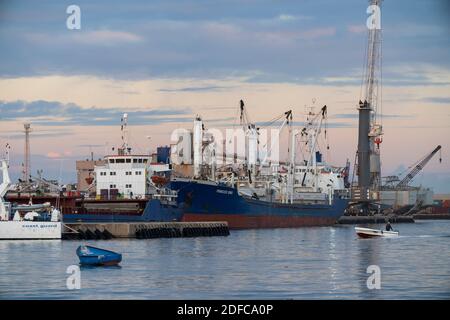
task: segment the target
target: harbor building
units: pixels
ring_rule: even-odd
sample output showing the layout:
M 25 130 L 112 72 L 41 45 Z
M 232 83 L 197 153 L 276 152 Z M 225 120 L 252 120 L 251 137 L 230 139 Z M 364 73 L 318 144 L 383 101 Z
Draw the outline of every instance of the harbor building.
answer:
M 101 159 L 97 160 L 91 160 L 82 160 L 76 161 L 77 181 L 77 191 L 84 192 L 89 192 L 91 187 L 95 177 L 95 171 L 94 173 L 95 166 L 101 166 L 105 164 L 105 161 Z
M 393 189 L 391 190 L 385 188 L 380 191 L 380 202 L 382 205 L 386 205 L 397 209 L 404 206 L 418 205 L 425 206 L 433 205 L 433 192 L 430 188 L 416 187 L 410 187 L 406 189 L 397 190 Z

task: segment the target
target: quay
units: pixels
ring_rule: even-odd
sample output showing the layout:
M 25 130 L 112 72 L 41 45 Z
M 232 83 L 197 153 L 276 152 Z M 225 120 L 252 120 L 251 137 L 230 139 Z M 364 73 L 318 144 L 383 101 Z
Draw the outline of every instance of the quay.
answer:
M 220 236 L 227 236 L 230 234 L 227 222 L 146 222 L 124 223 L 117 222 L 107 223 L 102 223 L 85 222 L 81 223 L 64 223 L 63 239 L 68 240 L 106 240 L 114 238 L 132 238 L 139 239 L 162 238 L 193 237 Z
M 344 216 L 340 217 L 337 223 L 340 224 L 367 224 L 386 223 L 388 220 L 393 223 L 415 223 L 414 218 L 411 216 L 386 215 L 374 215 L 372 216 Z
M 441 213 L 431 214 L 427 213 L 421 214 L 420 213 L 414 215 L 414 219 L 419 220 L 449 220 L 450 218 L 450 213 Z

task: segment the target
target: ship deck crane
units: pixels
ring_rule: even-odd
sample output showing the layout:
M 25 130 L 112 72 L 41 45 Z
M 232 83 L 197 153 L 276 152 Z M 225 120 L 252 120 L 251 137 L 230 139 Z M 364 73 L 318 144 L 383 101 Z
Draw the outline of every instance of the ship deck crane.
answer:
M 243 100 L 240 100 L 240 124 L 243 128 L 245 130 L 250 126 L 252 125 Z
M 275 119 L 271 120 L 270 123 L 275 123 L 275 122 L 280 120 L 280 119 L 284 118 L 283 122 L 281 124 L 278 128 L 278 130 L 281 134 L 281 132 L 286 125 L 290 125 L 292 122 L 292 118 L 293 118 L 292 114 L 292 110 L 289 110 L 285 112 L 280 116 Z M 274 147 L 277 142 L 273 141 L 272 140 L 269 148 L 266 152 L 264 159 L 261 162 L 261 166 L 266 165 L 270 154 L 271 154 Z M 263 147 L 264 149 L 267 145 L 267 142 Z M 269 124 L 268 122 L 267 127 Z
M 316 171 L 317 169 L 316 156 L 315 151 L 317 146 L 318 140 L 318 136 L 321 130 L 322 126 L 323 120 L 326 120 L 327 114 L 327 107 L 328 106 L 324 105 L 319 113 L 316 114 L 313 118 L 308 120 L 308 122 L 305 127 L 301 130 L 300 134 L 305 137 L 310 136 L 310 141 L 305 143 L 310 145 L 310 151 L 309 159 L 306 163 L 306 169 L 302 179 L 301 185 L 305 187 L 305 182 L 307 174 L 311 166 L 314 166 L 315 177 L 317 173 Z
M 407 187 L 408 185 L 414 178 L 424 167 L 434 156 L 437 152 L 441 150 L 441 145 L 438 145 L 433 151 L 417 162 L 415 166 L 413 168 L 396 186 L 397 189 Z M 439 161 L 442 162 L 442 158 L 440 156 Z

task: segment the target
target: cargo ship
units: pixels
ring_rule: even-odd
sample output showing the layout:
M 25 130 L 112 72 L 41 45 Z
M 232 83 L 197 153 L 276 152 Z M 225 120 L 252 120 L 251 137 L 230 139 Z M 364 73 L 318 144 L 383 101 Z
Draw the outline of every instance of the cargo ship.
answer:
M 323 106 L 318 114 L 311 107 L 308 112 L 304 127 L 297 129 L 293 128 L 292 110 L 285 112 L 277 118 L 281 124 L 278 128 L 280 132 L 285 128 L 289 129 L 288 160 L 284 162 L 267 162 L 267 155 L 272 149 L 272 145 L 264 158 L 258 151 L 258 146 L 265 142 L 260 140 L 261 128 L 250 122 L 242 100 L 240 104 L 242 130 L 245 134 L 245 153 L 241 162 L 235 153 L 230 156 L 224 149 L 223 164 L 220 168 L 217 163 L 218 149 L 217 142 L 205 126 L 200 116 L 195 117 L 192 134 L 185 135 L 180 141 L 186 145 L 174 147 L 175 154 L 178 150 L 192 150 L 193 159 L 183 159 L 184 163 L 191 161 L 193 168 L 192 176 L 176 177 L 176 171 L 167 187 L 178 194 L 178 204 L 183 210 L 182 221 L 227 221 L 231 229 L 258 228 L 273 228 L 333 225 L 344 212 L 349 202 L 348 175 L 350 165 L 348 161 L 345 167 L 334 167 L 325 162 L 318 145 L 324 122 L 326 134 L 326 121 L 327 107 Z M 302 151 L 303 158 L 300 162 L 296 157 L 296 150 Z
M 277 201 L 264 200 L 239 194 L 238 189 L 214 182 L 200 181 L 185 179 L 173 179 L 170 183 L 170 188 L 178 191 L 178 198 L 179 206 L 183 208 L 182 221 L 227 221 L 230 229 L 299 227 L 310 226 L 326 226 L 335 224 L 338 218 L 343 215 L 349 201 L 345 194 L 335 193 L 332 201 L 324 200 L 306 200 L 293 203 L 281 203 Z

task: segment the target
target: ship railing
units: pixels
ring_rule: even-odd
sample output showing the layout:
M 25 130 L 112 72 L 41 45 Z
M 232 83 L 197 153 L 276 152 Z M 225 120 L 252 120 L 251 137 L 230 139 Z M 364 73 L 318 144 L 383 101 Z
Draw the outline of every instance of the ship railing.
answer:
M 160 201 L 165 203 L 176 204 L 176 201 L 178 196 L 178 192 L 175 190 L 160 190 L 160 192 L 156 193 L 151 196 L 155 199 L 161 200 Z
M 344 199 L 349 199 L 351 197 L 351 193 L 349 189 L 335 189 L 334 192 L 334 196 L 335 198 Z

